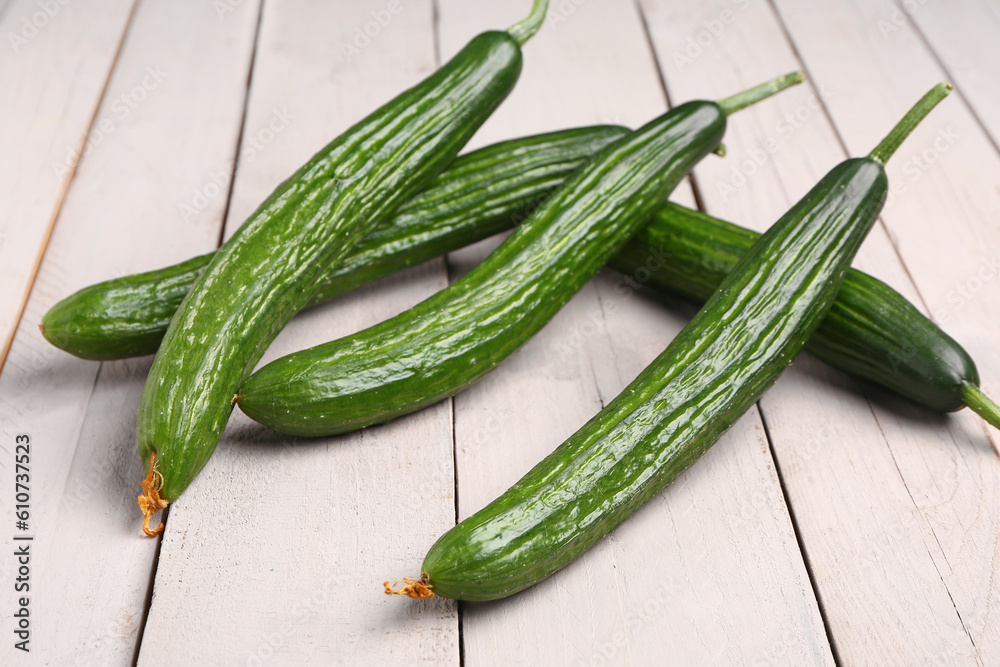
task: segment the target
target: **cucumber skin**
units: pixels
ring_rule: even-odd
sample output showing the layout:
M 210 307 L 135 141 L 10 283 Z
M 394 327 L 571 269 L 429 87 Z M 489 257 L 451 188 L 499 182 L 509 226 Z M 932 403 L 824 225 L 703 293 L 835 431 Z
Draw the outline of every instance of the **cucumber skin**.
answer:
M 158 350 L 140 400 L 137 430 L 138 451 L 148 475 L 152 453 L 163 482 L 159 494 L 168 503 L 176 499 L 209 460 L 227 423 L 237 390 L 272 340 L 294 314 L 307 303 L 327 267 L 334 265 L 371 229 L 455 158 L 459 150 L 510 91 L 521 70 L 521 54 L 517 43 L 504 31 L 477 35 L 462 51 L 427 79 L 404 92 L 336 138 L 282 184 L 261 205 L 217 253 L 178 308 Z
M 760 397 L 801 349 L 834 300 L 849 264 L 884 203 L 888 185 L 880 164 L 863 157 L 839 164 L 779 220 L 741 260 L 699 313 L 670 344 L 616 399 L 496 500 L 440 537 L 427 553 L 422 568 L 435 595 L 465 600 L 492 600 L 515 594 L 554 573 L 602 538 L 694 462 Z
M 209 263 L 214 253 L 194 257 L 182 263 L 160 269 L 101 282 L 83 288 L 58 302 L 43 315 L 41 330 L 46 339 L 57 347 L 83 359 L 102 361 L 142 356 L 155 353 L 174 313 Z
M 244 382 L 236 401 L 250 418 L 285 433 L 304 436 L 334 435 L 390 420 L 452 396 L 494 368 L 536 332 L 588 281 L 643 223 L 698 160 L 718 146 L 725 128 L 725 115 L 715 102 L 687 102 L 606 148 L 565 182 L 487 259 L 459 281 L 398 316 L 350 336 L 283 357 L 262 367 Z
M 974 362 L 963 348 L 900 294 L 880 280 L 851 268 L 831 309 L 806 345 L 807 351 L 834 367 L 877 383 L 932 410 L 950 412 L 966 407 L 962 392 L 965 382 L 977 386 L 980 378 Z M 649 272 L 648 284 L 662 291 L 678 295 L 700 303 L 707 301 L 759 235 L 754 232 L 669 202 L 655 213 L 651 223 L 637 233 L 610 264 L 629 275 L 648 263 L 651 248 L 670 259 Z
M 391 220 L 371 231 L 338 266 L 329 271 L 308 305 L 320 304 L 364 284 L 509 229 L 528 216 L 535 206 L 598 150 L 628 133 L 627 128 L 616 126 L 594 126 L 548 133 L 497 143 L 457 157 L 446 170 L 432 180 L 425 189 L 401 205 Z M 42 318 L 42 333 L 52 344 L 83 359 L 113 360 L 155 353 L 174 313 L 215 253 L 208 253 L 166 268 L 118 278 L 88 286 L 58 302 Z

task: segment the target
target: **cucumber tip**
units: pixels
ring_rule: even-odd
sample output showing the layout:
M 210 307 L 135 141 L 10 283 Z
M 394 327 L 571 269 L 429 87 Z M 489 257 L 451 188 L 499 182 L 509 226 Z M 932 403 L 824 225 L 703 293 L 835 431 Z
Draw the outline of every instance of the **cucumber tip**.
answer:
M 149 471 L 146 477 L 141 484 L 143 493 L 138 496 L 138 505 L 143 514 L 143 531 L 148 537 L 153 537 L 162 532 L 165 526 L 162 522 L 154 529 L 150 529 L 150 520 L 155 513 L 168 508 L 169 502 L 159 495 L 163 485 L 163 476 L 155 467 L 156 452 L 151 452 L 150 456 Z
M 384 591 L 386 595 L 400 595 L 416 599 L 422 599 L 434 597 L 428 574 L 424 571 L 418 580 L 407 578 L 402 579 L 390 585 L 389 581 L 384 582 Z M 400 588 L 396 589 L 399 584 L 404 584 Z

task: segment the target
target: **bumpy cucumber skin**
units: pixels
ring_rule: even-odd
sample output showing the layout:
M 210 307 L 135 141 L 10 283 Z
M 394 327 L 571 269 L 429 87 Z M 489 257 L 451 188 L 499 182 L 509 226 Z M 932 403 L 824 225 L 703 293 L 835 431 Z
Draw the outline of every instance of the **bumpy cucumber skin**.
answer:
M 621 126 L 592 126 L 537 135 L 497 143 L 458 157 L 420 193 L 403 203 L 391 219 L 370 232 L 339 265 L 328 272 L 308 305 L 319 304 L 367 283 L 506 230 L 524 220 L 538 203 L 597 151 L 629 132 Z M 42 319 L 42 332 L 53 345 L 84 359 L 113 360 L 155 353 L 175 311 L 214 255 L 210 252 L 173 266 L 98 283 L 68 296 L 49 310 Z
M 178 308 L 158 349 L 140 401 L 137 435 L 139 453 L 148 471 L 152 453 L 162 481 L 160 496 L 169 503 L 176 499 L 204 466 L 217 445 L 232 410 L 236 391 L 274 337 L 315 292 L 324 271 L 344 258 L 353 246 L 421 186 L 440 172 L 510 91 L 522 67 L 519 45 L 504 31 L 478 35 L 455 57 L 427 79 L 392 100 L 330 143 L 280 186 L 267 199 L 217 253 Z
M 878 383 L 930 409 L 947 413 L 965 407 L 962 391 L 966 382 L 978 386 L 979 376 L 974 362 L 964 349 L 895 290 L 876 278 L 853 269 L 848 273 L 831 309 L 806 345 L 806 350 L 834 367 Z M 611 262 L 614 267 L 630 274 L 656 260 L 656 269 L 649 271 L 648 285 L 704 304 L 760 234 L 671 203 L 658 210 L 649 225 L 640 230 Z M 651 259 L 652 249 L 667 261 Z
M 594 126 L 560 131 L 497 143 L 459 157 L 426 188 L 403 205 L 391 221 L 373 230 L 344 263 L 326 278 L 313 299 L 313 303 L 321 303 L 374 280 L 440 256 L 509 229 L 525 220 L 543 200 L 565 181 L 567 177 L 606 146 L 628 134 L 629 129 L 618 126 Z
M 492 600 L 516 593 L 559 570 L 613 529 L 696 460 L 760 397 L 801 349 L 834 300 L 850 262 L 884 202 L 888 184 L 880 164 L 866 157 L 842 162 L 776 223 L 741 260 L 695 318 L 615 400 L 495 501 L 446 533 L 430 548 L 422 566 L 436 595 L 466 600 Z
M 718 146 L 726 125 L 725 114 L 715 102 L 691 102 L 680 106 L 604 149 L 540 205 L 533 215 L 481 264 L 456 283 L 400 315 L 354 335 L 278 359 L 258 370 L 243 385 L 237 400 L 244 413 L 267 426 L 293 435 L 314 436 L 341 433 L 392 419 L 451 396 L 490 371 L 544 325 L 642 224 L 697 161 Z
M 211 254 L 197 256 L 179 264 L 154 271 L 109 280 L 86 287 L 58 302 L 42 317 L 41 330 L 46 339 L 54 345 L 80 358 L 100 361 L 128 358 L 155 353 L 172 317 L 183 299 L 211 260 Z

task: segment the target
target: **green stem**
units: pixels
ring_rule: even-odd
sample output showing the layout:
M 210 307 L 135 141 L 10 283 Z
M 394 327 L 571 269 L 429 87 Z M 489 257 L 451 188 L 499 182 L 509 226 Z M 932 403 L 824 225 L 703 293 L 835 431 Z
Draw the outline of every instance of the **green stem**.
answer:
M 717 103 L 726 115 L 730 115 L 744 108 L 769 97 L 791 86 L 796 85 L 804 81 L 806 77 L 804 72 L 797 71 L 776 78 L 754 87 L 718 101 Z
M 977 414 L 994 427 L 1000 429 L 1000 407 L 982 392 L 979 387 L 973 384 L 966 382 L 963 387 L 962 396 L 965 404 Z
M 548 0 L 535 0 L 531 12 L 528 17 L 514 25 L 507 31 L 516 42 L 522 46 L 539 30 L 544 20 L 548 5 Z
M 954 86 L 948 82 L 942 82 L 934 87 L 920 99 L 868 156 L 884 165 L 913 130 L 939 102 L 950 93 Z

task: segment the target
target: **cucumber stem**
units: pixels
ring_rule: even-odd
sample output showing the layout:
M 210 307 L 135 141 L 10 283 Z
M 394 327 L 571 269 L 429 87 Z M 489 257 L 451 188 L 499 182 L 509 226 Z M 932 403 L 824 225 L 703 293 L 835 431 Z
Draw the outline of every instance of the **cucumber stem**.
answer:
M 548 5 L 548 0 L 534 0 L 533 6 L 531 12 L 526 18 L 512 26 L 507 31 L 516 42 L 522 46 L 539 30 L 544 20 Z
M 991 425 L 996 428 L 1000 429 L 1000 407 L 981 391 L 979 387 L 971 383 L 965 382 L 962 391 L 962 398 L 966 405 L 978 415 Z
M 806 79 L 805 73 L 801 71 L 797 71 L 781 76 L 749 89 L 725 98 L 716 102 L 727 116 L 769 97 L 787 88 L 800 83 Z
M 883 165 L 884 165 L 907 137 L 935 106 L 953 90 L 952 84 L 948 82 L 942 82 L 935 86 L 920 99 L 868 156 Z

